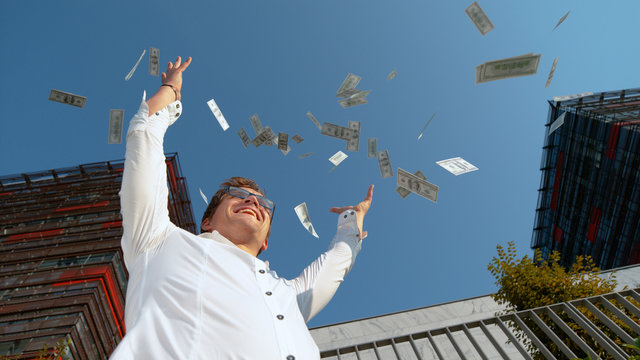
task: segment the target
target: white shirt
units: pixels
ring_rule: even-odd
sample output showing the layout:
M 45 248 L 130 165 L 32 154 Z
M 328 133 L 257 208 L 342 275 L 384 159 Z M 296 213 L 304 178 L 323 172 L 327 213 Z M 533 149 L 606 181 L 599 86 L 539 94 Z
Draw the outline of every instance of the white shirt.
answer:
M 197 236 L 170 223 L 167 205 L 168 193 L 163 138 L 168 127 L 179 117 L 182 110 L 181 103 L 177 101 L 149 117 L 145 94 L 138 112 L 131 121 L 127 135 L 125 167 L 120 195 L 123 224 L 122 246 L 125 264 L 129 272 L 125 312 L 126 334 L 111 356 L 111 360 L 132 359 L 178 359 L 182 360 L 195 359 L 300 360 L 319 359 L 319 351 L 305 324 L 328 303 L 352 266 L 361 244 L 355 213 L 350 209 L 339 215 L 337 232 L 327 251 L 307 267 L 296 279 L 282 279 L 261 260 L 243 251 L 216 231 Z

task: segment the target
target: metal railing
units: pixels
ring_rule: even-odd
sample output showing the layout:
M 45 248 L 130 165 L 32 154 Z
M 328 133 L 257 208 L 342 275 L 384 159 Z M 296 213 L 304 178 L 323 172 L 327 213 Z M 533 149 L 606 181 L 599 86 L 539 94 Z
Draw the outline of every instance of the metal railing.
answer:
M 421 360 L 434 359 L 532 359 L 535 352 L 537 358 L 543 357 L 547 359 L 570 359 L 589 356 L 593 359 L 601 358 L 621 360 L 627 360 L 631 354 L 619 345 L 633 343 L 633 339 L 640 336 L 640 289 L 636 288 L 608 294 L 575 300 L 471 322 L 364 343 L 356 344 L 322 352 L 321 359 L 352 359 L 356 360 L 383 359 Z M 554 349 L 548 349 L 550 344 L 554 345 Z

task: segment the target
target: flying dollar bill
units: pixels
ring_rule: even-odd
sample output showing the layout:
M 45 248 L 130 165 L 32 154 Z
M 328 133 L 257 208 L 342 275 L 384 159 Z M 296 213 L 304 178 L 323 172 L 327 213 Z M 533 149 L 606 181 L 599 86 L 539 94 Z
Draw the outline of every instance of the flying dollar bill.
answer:
M 364 92 L 363 90 L 357 89 L 353 88 L 355 89 L 352 89 L 346 90 L 336 95 L 337 97 L 348 98 L 353 97 Z
M 550 126 L 548 136 L 549 136 L 560 127 L 560 126 L 564 124 L 564 120 L 567 112 L 563 112 Z
M 158 76 L 159 74 L 159 49 L 151 47 L 150 49 L 149 62 L 149 73 L 154 76 Z
M 316 232 L 310 219 L 309 213 L 305 201 L 295 207 L 294 210 L 303 226 L 310 233 L 315 237 L 320 238 Z
M 407 197 L 411 192 L 411 191 L 399 186 L 398 187 L 397 185 L 396 190 L 398 193 L 403 199 Z M 427 180 L 427 179 L 424 175 L 420 170 L 418 170 L 413 174 L 416 176 L 422 179 Z
M 427 181 L 400 168 L 398 168 L 397 185 L 414 193 L 425 198 L 434 202 L 437 202 L 438 186 L 432 184 Z
M 208 103 L 207 104 L 219 123 L 223 130 L 224 131 L 226 131 L 229 127 L 228 123 L 227 122 L 216 103 L 213 98 L 206 102 Z
M 376 158 L 377 156 L 377 138 L 369 138 L 368 141 L 368 158 Z
M 262 132 L 263 128 L 263 127 L 259 119 L 257 114 L 253 114 L 250 118 L 250 121 L 254 130 L 256 134 L 257 135 L 258 135 Z
M 337 151 L 333 156 L 329 158 L 329 161 L 336 166 L 337 166 L 349 156 L 347 155 L 341 151 Z
M 359 151 L 359 147 L 360 133 L 361 123 L 358 121 L 348 121 L 348 126 L 350 127 L 348 128 L 352 130 L 352 136 L 351 138 L 347 140 L 346 150 L 349 151 L 353 151 L 357 152 Z
M 49 100 L 82 108 L 85 106 L 87 99 L 86 97 L 80 96 L 54 89 L 52 89 L 49 96 Z
M 337 101 L 343 108 L 347 108 L 368 103 L 368 102 L 365 97 L 357 97 L 353 98 L 350 98 L 342 100 Z
M 361 77 L 351 73 L 349 73 L 339 88 L 337 92 L 339 95 L 349 90 L 355 89 L 361 79 Z
M 292 140 L 298 144 L 302 142 L 303 141 L 305 140 L 300 136 L 301 135 L 295 134 L 292 136 Z
M 280 132 L 278 134 L 278 139 L 277 143 L 278 149 L 279 149 L 284 152 L 288 152 L 287 149 L 289 148 L 288 145 L 288 134 Z
M 531 54 L 522 56 L 490 61 L 476 67 L 476 84 L 492 81 L 536 74 L 541 56 L 540 54 L 536 55 Z
M 205 203 L 208 205 L 208 200 L 204 193 L 203 193 L 202 189 L 199 189 L 200 194 Z
M 139 58 L 132 69 L 130 71 L 125 77 L 125 81 L 127 81 L 130 79 L 137 68 L 146 52 L 146 49 L 143 49 L 143 51 Z
M 321 134 L 325 135 L 343 140 L 349 140 L 353 138 L 354 134 L 352 129 L 333 124 L 332 123 L 324 122 L 321 128 Z
M 558 61 L 558 57 L 557 56 L 554 60 L 552 67 L 548 76 L 548 78 L 545 87 L 546 89 L 550 84 L 552 79 L 555 71 L 556 65 Z
M 389 73 L 387 77 L 388 81 L 389 81 L 396 77 L 397 73 L 398 72 L 394 69 L 390 74 Z
M 389 157 L 388 150 L 383 150 L 385 151 L 380 151 L 377 153 L 377 157 L 381 174 L 383 179 L 384 178 L 393 177 L 393 172 Z
M 465 12 L 471 20 L 478 30 L 483 36 L 485 35 L 495 27 L 476 1 L 466 8 Z
M 120 144 L 122 141 L 123 121 L 124 117 L 124 109 L 111 109 L 110 112 L 109 127 L 108 144 Z
M 314 154 L 313 152 L 308 152 L 310 153 L 305 153 L 298 156 L 299 159 L 303 159 L 308 157 Z
M 319 130 L 322 130 L 322 127 L 318 121 L 314 116 L 313 114 L 308 111 L 307 114 L 307 115 L 313 122 Z
M 424 132 L 428 126 L 435 116 L 437 112 L 436 110 L 434 113 L 423 128 L 418 137 L 418 140 L 420 140 L 424 133 Z
M 478 168 L 468 162 L 460 157 L 453 158 L 439 161 L 436 162 L 436 163 L 451 173 L 457 176 L 463 174 L 473 171 L 478 170 Z
M 241 128 L 238 132 L 238 136 L 239 136 L 242 142 L 244 147 L 247 148 L 250 143 L 251 143 L 251 139 L 250 138 L 244 129 L 245 128 Z
M 556 96 L 553 98 L 554 102 L 561 102 L 565 101 L 572 100 L 588 96 L 593 95 L 593 92 L 590 91 L 582 93 L 573 95 L 560 96 Z
M 260 134 L 253 139 L 252 142 L 254 146 L 259 147 L 260 145 L 264 143 L 271 142 L 276 136 L 269 126 L 265 126 L 267 127 L 264 127 Z
M 569 10 L 558 22 L 552 31 L 554 31 L 568 16 L 570 12 Z

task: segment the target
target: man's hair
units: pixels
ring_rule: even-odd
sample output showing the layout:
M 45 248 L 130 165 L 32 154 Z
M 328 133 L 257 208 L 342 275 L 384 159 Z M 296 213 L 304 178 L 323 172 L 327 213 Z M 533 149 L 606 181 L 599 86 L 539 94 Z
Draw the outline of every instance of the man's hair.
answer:
M 231 186 L 249 188 L 254 190 L 260 193 L 264 196 L 266 196 L 266 192 L 262 189 L 260 187 L 254 180 L 242 177 L 233 177 L 228 179 L 224 182 L 220 184 L 219 189 L 213 196 L 207 208 L 204 213 L 202 218 L 201 223 L 206 219 L 211 217 L 215 212 L 223 197 L 227 186 Z M 270 214 L 270 224 L 273 220 L 273 214 Z M 201 226 L 200 232 L 203 233 L 205 232 Z M 267 236 L 268 237 L 270 233 L 270 228 Z

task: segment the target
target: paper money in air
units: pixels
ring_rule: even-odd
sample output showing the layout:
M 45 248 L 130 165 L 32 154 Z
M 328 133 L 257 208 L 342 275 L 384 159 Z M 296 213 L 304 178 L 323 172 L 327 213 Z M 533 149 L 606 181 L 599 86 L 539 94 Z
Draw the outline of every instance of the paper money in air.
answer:
M 359 150 L 359 141 L 360 137 L 361 125 L 359 121 L 348 121 L 348 126 L 350 127 L 348 128 L 352 130 L 352 136 L 351 138 L 347 140 L 346 150 L 349 151 L 353 151 L 358 152 Z
M 411 191 L 399 186 L 398 187 L 397 185 L 396 190 L 398 193 L 403 199 L 407 197 L 411 192 Z M 420 170 L 418 170 L 413 174 L 416 176 L 422 179 L 427 180 L 427 179 L 424 175 Z
M 400 168 L 398 168 L 397 185 L 414 193 L 425 198 L 434 202 L 437 202 L 438 191 L 439 189 L 437 185 L 432 184 L 427 181 Z
M 69 93 L 54 89 L 52 89 L 49 96 L 49 100 L 82 108 L 85 106 L 87 99 L 86 97 Z
M 215 99 L 210 99 L 207 103 L 207 104 L 219 123 L 223 130 L 224 131 L 226 131 L 229 127 L 229 126 L 225 118 L 221 112 L 221 111 L 214 100 Z
M 569 10 L 558 22 L 554 28 L 553 30 L 555 30 L 568 16 L 570 12 Z
M 257 114 L 253 114 L 250 118 L 250 121 L 254 130 L 256 134 L 257 135 L 258 135 L 262 132 L 263 128 L 262 124 L 261 123 Z
M 342 97 L 348 97 L 348 91 L 350 91 L 356 88 L 361 79 L 361 77 L 357 75 L 350 73 L 349 73 L 343 82 L 340 86 L 337 92 L 337 96 Z
M 159 74 L 159 49 L 151 47 L 150 49 L 149 62 L 149 73 L 154 76 L 158 76 Z
M 109 127 L 108 144 L 120 144 L 122 141 L 123 121 L 124 115 L 124 109 L 111 109 L 110 112 Z
M 130 79 L 137 68 L 146 52 L 146 49 L 143 49 L 143 51 L 139 58 L 132 69 L 130 71 L 125 77 L 125 81 L 127 81 Z
M 465 12 L 471 20 L 478 30 L 483 36 L 485 35 L 495 27 L 476 1 L 466 8 Z
M 278 149 L 279 149 L 284 152 L 288 152 L 289 147 L 288 146 L 288 134 L 281 132 L 278 133 L 277 143 Z
M 368 158 L 376 158 L 377 156 L 377 138 L 369 138 L 368 141 Z
M 336 166 L 337 166 L 344 160 L 349 156 L 347 155 L 341 151 L 337 151 L 333 156 L 329 158 L 329 161 Z
M 308 111 L 307 114 L 307 115 L 313 122 L 319 130 L 322 130 L 322 127 L 319 122 L 315 117 L 313 114 Z
M 424 133 L 424 132 L 428 126 L 435 116 L 437 112 L 437 110 L 431 117 L 423 128 L 418 137 L 418 140 L 420 140 Z
M 478 170 L 478 168 L 468 162 L 460 157 L 459 157 L 438 161 L 436 163 L 448 171 L 457 176 L 463 174 L 473 171 Z
M 476 67 L 476 84 L 492 81 L 524 76 L 529 76 L 537 73 L 539 63 L 541 55 L 526 54 L 521 56 L 491 61 L 486 62 Z
M 546 83 L 545 88 L 549 86 L 553 77 L 556 67 L 558 61 L 558 57 L 556 57 L 553 62 L 552 67 L 548 76 L 547 82 Z
M 562 125 L 564 124 L 564 120 L 567 112 L 563 112 L 550 126 L 548 136 L 549 136 L 555 131 Z
M 554 102 L 560 102 L 577 99 L 580 98 L 593 95 L 593 92 L 589 91 L 587 92 L 581 93 L 573 95 L 560 96 L 556 96 L 553 98 Z
M 208 200 L 204 193 L 203 193 L 202 189 L 199 189 L 200 194 L 205 203 L 208 205 Z
M 390 80 L 391 80 L 397 76 L 397 71 L 394 69 L 389 75 L 388 73 L 387 79 Z
M 302 142 L 304 140 L 300 135 L 296 134 L 295 134 L 292 136 L 292 140 L 298 144 Z
M 381 174 L 382 178 L 386 178 L 394 176 L 393 175 L 393 171 L 390 162 L 388 150 L 383 150 L 385 151 L 379 151 L 377 154 L 378 161 Z
M 241 128 L 238 132 L 238 136 L 239 136 L 244 146 L 246 149 L 251 142 L 251 140 L 248 135 L 244 129 L 245 128 Z
M 297 216 L 305 229 L 315 237 L 319 239 L 319 237 L 314 228 L 310 218 L 306 204 L 306 202 L 303 202 L 295 207 L 294 210 Z

